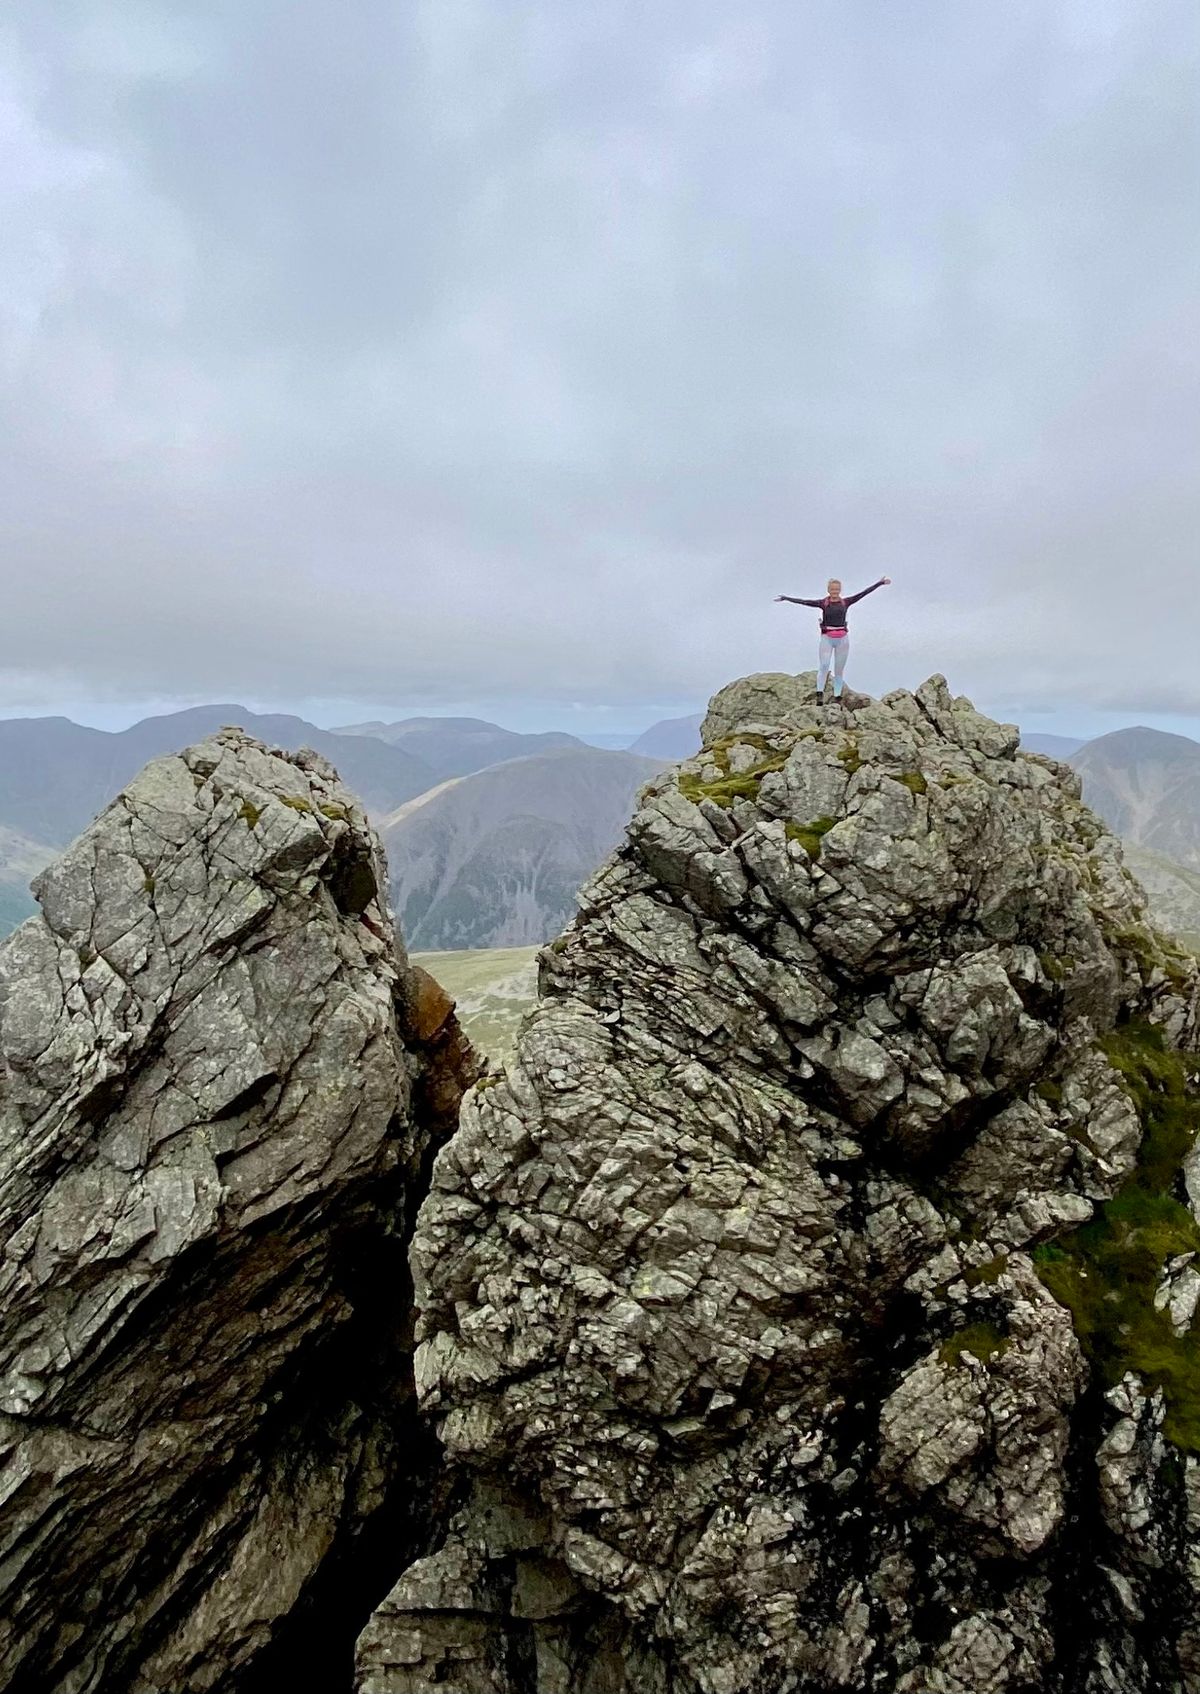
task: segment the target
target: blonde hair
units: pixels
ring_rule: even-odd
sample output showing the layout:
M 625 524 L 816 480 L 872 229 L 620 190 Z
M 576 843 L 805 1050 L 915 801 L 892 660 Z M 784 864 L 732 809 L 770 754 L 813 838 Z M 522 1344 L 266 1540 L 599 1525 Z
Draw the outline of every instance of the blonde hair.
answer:
M 832 578 L 827 580 L 827 593 L 831 593 L 835 587 L 839 589 L 843 586 L 840 579 Z

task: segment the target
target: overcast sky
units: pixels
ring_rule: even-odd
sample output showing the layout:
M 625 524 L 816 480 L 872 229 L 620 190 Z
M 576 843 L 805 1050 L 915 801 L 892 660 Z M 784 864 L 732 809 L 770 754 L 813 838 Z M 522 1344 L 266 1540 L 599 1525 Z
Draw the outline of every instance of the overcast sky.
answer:
M 128 720 L 148 704 L 231 698 L 320 715 L 477 707 L 508 720 L 631 724 L 700 702 L 734 674 L 810 664 L 815 618 L 772 597 L 895 578 L 853 614 L 853 680 L 872 689 L 914 684 L 936 668 L 987 706 L 1046 724 L 1092 715 L 1200 717 L 1200 6 L 1185 0 L 645 0 L 8 0 L 0 14 L 0 508 L 5 576 L 0 642 L 0 709 Z

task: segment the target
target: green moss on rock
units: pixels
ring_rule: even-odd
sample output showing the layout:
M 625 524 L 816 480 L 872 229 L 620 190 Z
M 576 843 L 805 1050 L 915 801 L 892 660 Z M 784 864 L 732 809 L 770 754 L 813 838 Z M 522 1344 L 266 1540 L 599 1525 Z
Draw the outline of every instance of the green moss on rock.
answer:
M 928 781 L 920 771 L 909 771 L 898 774 L 895 779 L 910 790 L 914 795 L 924 795 L 928 789 Z
M 238 816 L 252 829 L 256 826 L 261 817 L 263 808 L 255 805 L 247 799 L 243 799 Z
M 699 773 L 682 771 L 677 779 L 680 792 L 694 804 L 706 798 L 728 810 L 737 798 L 756 801 L 763 776 L 782 769 L 788 758 L 787 750 L 773 748 L 765 737 L 750 734 L 736 736 L 717 743 L 707 751 L 707 758 L 723 773 L 716 780 L 703 782 Z M 745 771 L 731 772 L 728 753 L 734 745 L 749 745 L 764 753 L 764 757 Z
M 785 824 L 785 832 L 788 839 L 799 842 L 812 860 L 820 857 L 822 837 L 833 828 L 837 820 L 827 817 L 821 817 L 805 825 L 789 822 Z
M 939 1357 L 942 1363 L 952 1367 L 961 1365 L 964 1354 L 969 1354 L 980 1363 L 988 1365 L 1008 1351 L 1012 1340 L 993 1324 L 984 1320 L 968 1325 L 945 1340 L 939 1349 Z
M 963 1272 L 963 1280 L 968 1287 L 991 1286 L 997 1283 L 1008 1267 L 1008 1254 L 1000 1253 L 981 1265 L 970 1267 Z
M 1079 1341 L 1104 1383 L 1115 1384 L 1129 1371 L 1165 1393 L 1165 1435 L 1180 1448 L 1200 1452 L 1200 1343 L 1190 1334 L 1176 1337 L 1167 1311 L 1155 1309 L 1154 1300 L 1166 1263 L 1178 1255 L 1200 1250 L 1200 1226 L 1176 1195 L 1182 1165 L 1200 1130 L 1200 1108 L 1190 1080 L 1190 1057 L 1167 1048 L 1161 1030 L 1145 1022 L 1130 1022 L 1105 1036 L 1100 1043 L 1137 1107 L 1144 1133 L 1137 1166 L 1113 1199 L 1099 1208 L 1090 1223 L 1034 1250 L 1034 1262 L 1046 1287 L 1072 1314 Z

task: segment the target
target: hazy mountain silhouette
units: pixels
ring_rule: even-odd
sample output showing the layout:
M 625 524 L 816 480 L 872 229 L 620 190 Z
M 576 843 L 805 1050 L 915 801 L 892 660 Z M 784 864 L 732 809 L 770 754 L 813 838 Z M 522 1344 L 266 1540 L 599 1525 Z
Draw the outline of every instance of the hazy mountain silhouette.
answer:
M 485 720 L 467 717 L 414 717 L 390 723 L 375 721 L 340 727 L 336 733 L 378 739 L 420 758 L 439 780 L 472 773 L 507 760 L 540 753 L 562 746 L 579 747 L 585 744 L 565 732 L 526 734 L 508 730 Z
M 223 725 L 238 724 L 257 738 L 292 751 L 308 745 L 329 759 L 372 814 L 384 814 L 434 782 L 435 775 L 424 761 L 409 750 L 370 738 L 327 731 L 289 714 L 259 714 L 237 704 L 213 704 L 147 718 L 120 732 L 104 732 L 59 717 L 0 720 L 0 823 L 51 847 L 67 845 L 149 760 L 199 741 Z

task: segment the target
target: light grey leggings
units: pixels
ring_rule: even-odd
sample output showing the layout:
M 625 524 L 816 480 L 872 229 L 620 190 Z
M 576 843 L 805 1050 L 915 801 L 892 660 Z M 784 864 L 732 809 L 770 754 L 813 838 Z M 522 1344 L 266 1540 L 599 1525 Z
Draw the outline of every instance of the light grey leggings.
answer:
M 820 639 L 818 682 L 818 688 L 823 691 L 832 662 L 834 678 L 834 696 L 840 696 L 843 688 L 843 675 L 849 651 L 849 639 L 848 635 L 835 640 L 824 634 Z

